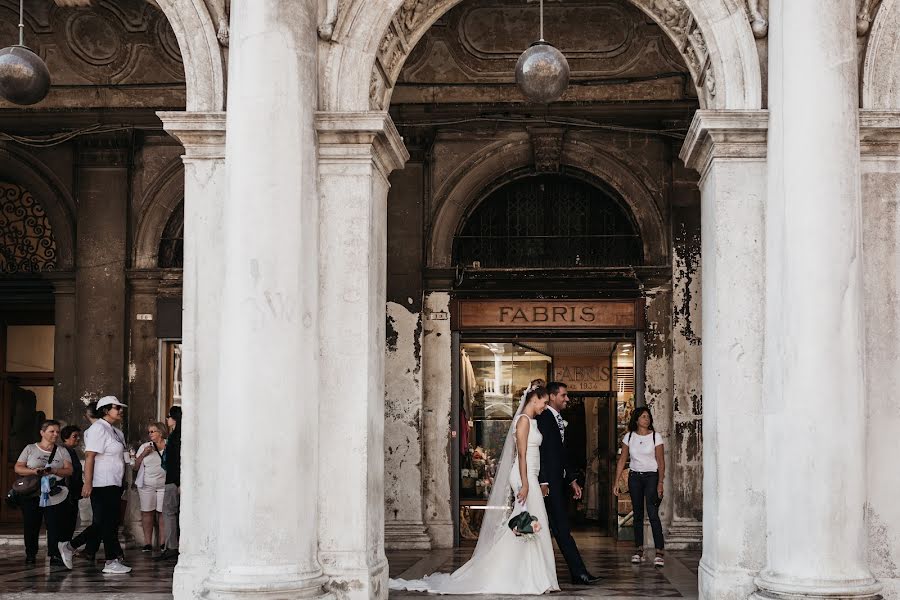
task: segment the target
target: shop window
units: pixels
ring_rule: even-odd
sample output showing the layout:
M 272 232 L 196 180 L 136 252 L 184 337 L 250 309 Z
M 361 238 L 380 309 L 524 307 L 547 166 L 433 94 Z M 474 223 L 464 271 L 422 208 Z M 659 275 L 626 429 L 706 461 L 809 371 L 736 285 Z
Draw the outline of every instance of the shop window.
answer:
M 42 206 L 28 190 L 15 184 L 0 181 L 0 273 L 10 274 L 21 273 L 34 273 L 54 270 L 57 265 L 57 249 L 50 222 Z
M 184 256 L 184 202 L 182 201 L 173 211 L 165 227 L 161 237 L 158 255 L 158 264 L 160 268 L 183 268 Z
M 454 241 L 454 263 L 460 267 L 502 268 L 628 267 L 642 264 L 642 244 L 635 226 L 620 200 L 611 193 L 574 178 L 554 175 L 525 177 L 503 186 L 486 197 L 470 215 Z

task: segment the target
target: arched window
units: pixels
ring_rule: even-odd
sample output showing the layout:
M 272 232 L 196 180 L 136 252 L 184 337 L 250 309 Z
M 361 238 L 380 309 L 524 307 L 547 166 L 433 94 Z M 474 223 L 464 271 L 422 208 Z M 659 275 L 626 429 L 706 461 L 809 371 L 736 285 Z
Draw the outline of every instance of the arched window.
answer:
M 22 273 L 34 273 L 54 270 L 57 265 L 57 248 L 49 219 L 40 204 L 28 190 L 16 184 L 0 181 L 0 272 L 7 274 Z
M 628 213 L 612 194 L 578 179 L 557 175 L 536 175 L 515 180 L 490 193 L 467 218 L 461 231 L 454 239 L 454 261 L 457 266 L 471 266 L 476 262 L 483 268 L 517 268 L 617 267 L 636 266 L 642 263 L 642 246 L 639 234 Z
M 184 203 L 182 200 L 172 212 L 161 236 L 158 257 L 158 266 L 161 268 L 183 268 L 184 256 Z

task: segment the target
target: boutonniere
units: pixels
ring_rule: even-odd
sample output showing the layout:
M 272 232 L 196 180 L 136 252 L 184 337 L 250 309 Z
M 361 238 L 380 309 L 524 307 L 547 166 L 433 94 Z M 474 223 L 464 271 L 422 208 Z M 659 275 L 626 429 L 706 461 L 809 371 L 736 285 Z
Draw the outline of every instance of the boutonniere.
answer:
M 562 424 L 565 429 L 568 425 L 569 424 L 568 421 L 564 420 L 562 420 Z

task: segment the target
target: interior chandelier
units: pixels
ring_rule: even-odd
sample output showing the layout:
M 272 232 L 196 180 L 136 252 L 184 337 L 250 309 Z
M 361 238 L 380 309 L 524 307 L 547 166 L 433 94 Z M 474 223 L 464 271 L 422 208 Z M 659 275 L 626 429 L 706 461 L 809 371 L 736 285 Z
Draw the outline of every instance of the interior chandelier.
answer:
M 19 43 L 12 46 L 0 49 L 0 96 L 15 104 L 24 105 L 30 105 L 39 102 L 46 97 L 50 87 L 50 73 L 44 61 L 24 44 L 24 0 L 20 0 Z
M 537 103 L 548 103 L 557 100 L 564 92 L 568 86 L 569 74 L 569 65 L 563 53 L 544 40 L 543 13 L 543 0 L 540 0 L 540 35 L 539 40 L 534 42 L 520 56 L 516 64 L 515 77 L 517 85 L 524 95 L 530 100 Z

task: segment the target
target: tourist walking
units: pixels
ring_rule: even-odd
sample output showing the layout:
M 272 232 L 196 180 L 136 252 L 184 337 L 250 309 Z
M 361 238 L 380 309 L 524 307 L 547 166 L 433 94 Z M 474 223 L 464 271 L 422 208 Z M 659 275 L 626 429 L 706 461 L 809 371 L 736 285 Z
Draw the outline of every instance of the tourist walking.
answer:
M 165 491 L 163 503 L 163 516 L 166 535 L 165 544 L 165 550 L 154 560 L 162 560 L 177 559 L 179 552 L 179 539 L 178 520 L 180 505 L 181 442 L 181 429 L 182 409 L 178 405 L 170 407 L 167 417 L 167 422 L 170 432 L 163 455 L 163 467 L 166 471 L 165 484 Z
M 628 431 L 623 438 L 613 486 L 613 493 L 617 498 L 620 494 L 618 484 L 624 470 L 626 462 L 630 460 L 630 469 L 628 477 L 628 488 L 633 507 L 633 521 L 635 549 L 631 562 L 637 564 L 644 562 L 644 522 L 645 508 L 650 521 L 656 552 L 653 566 L 664 567 L 664 538 L 658 509 L 663 496 L 663 485 L 665 474 L 663 437 L 655 431 L 651 411 L 646 407 L 639 407 L 633 413 L 628 426 Z
M 120 501 L 122 493 L 127 453 L 123 432 L 114 426 L 123 420 L 125 406 L 115 396 L 105 396 L 98 401 L 95 413 L 96 422 L 84 432 L 85 452 L 84 482 L 82 496 L 90 498 L 96 535 L 88 536 L 85 548 L 85 554 L 95 555 L 102 540 L 106 557 L 103 573 L 112 574 L 123 574 L 132 571 L 131 567 L 124 565 L 121 560 L 122 550 L 118 540 L 118 527 L 120 520 Z M 67 568 L 72 569 L 75 547 L 70 543 L 64 543 L 59 545 L 62 559 Z
M 144 537 L 143 552 L 153 552 L 153 533 L 156 528 L 158 545 L 163 546 L 164 519 L 162 515 L 165 491 L 166 473 L 162 465 L 163 453 L 166 447 L 166 438 L 169 431 L 163 423 L 156 422 L 148 426 L 149 441 L 139 446 L 133 468 L 137 473 L 135 481 L 139 497 L 141 514 L 141 521 Z
M 83 482 L 83 468 L 76 449 L 81 439 L 81 428 L 76 425 L 68 425 L 61 430 L 60 436 L 62 447 L 68 454 L 72 467 L 72 474 L 66 478 L 66 486 L 68 490 L 67 500 L 62 504 L 62 510 L 59 541 L 66 541 L 71 540 L 77 525 L 79 510 L 78 504 L 81 497 Z
M 60 422 L 53 420 L 44 420 L 40 426 L 40 441 L 28 445 L 23 449 L 14 466 L 15 474 L 21 477 L 40 477 L 39 494 L 23 498 L 19 502 L 23 515 L 24 541 L 26 554 L 25 563 L 30 566 L 36 563 L 39 535 L 42 523 L 46 524 L 48 557 L 51 565 L 61 562 L 58 543 L 62 534 L 63 506 L 68 495 L 68 490 L 63 484 L 64 478 L 72 475 L 72 465 L 68 453 L 56 445 L 60 432 Z

